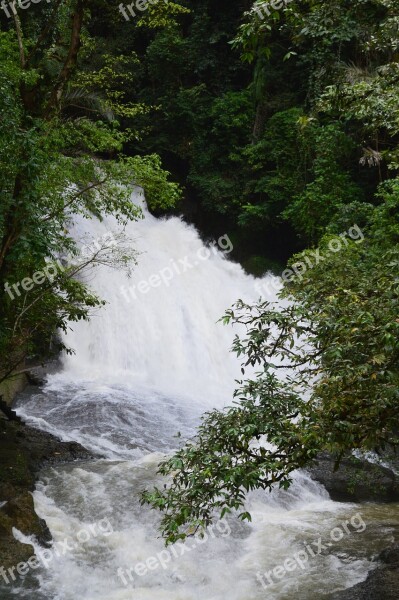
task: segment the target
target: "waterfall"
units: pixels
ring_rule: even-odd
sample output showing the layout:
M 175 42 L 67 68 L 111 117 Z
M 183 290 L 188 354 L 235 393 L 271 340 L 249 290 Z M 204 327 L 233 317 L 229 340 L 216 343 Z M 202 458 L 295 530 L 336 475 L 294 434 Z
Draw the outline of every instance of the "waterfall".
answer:
M 201 600 L 319 599 L 325 589 L 330 592 L 363 580 L 370 566 L 366 559 L 332 552 L 316 557 L 266 588 L 261 574 L 270 571 L 355 512 L 357 507 L 331 502 L 326 491 L 305 473 L 294 473 L 294 483 L 288 492 L 252 493 L 247 500 L 254 522 L 244 524 L 231 517 L 226 525 L 215 528 L 204 543 L 188 541 L 188 549 L 165 550 L 157 532 L 158 515 L 140 504 L 140 492 L 158 481 L 157 462 L 177 445 L 175 435 L 179 431 L 184 439 L 193 435 L 203 411 L 230 404 L 240 369 L 239 361 L 229 352 L 235 331 L 217 321 L 238 297 L 249 302 L 258 299 L 260 287 L 269 299 L 275 299 L 275 283 L 268 275 L 260 283 L 229 259 L 231 240 L 225 235 L 206 246 L 195 229 L 178 218 L 156 219 L 143 207 L 145 219 L 129 224 L 123 232 L 138 251 L 138 263 L 131 275 L 102 266 L 88 276 L 88 284 L 108 303 L 87 322 L 72 323 L 64 341 L 76 351 L 74 355 L 64 357 L 61 371 L 51 376 L 43 390 L 21 400 L 18 410 L 27 422 L 54 433 L 66 440 L 72 439 L 101 454 L 105 459 L 44 470 L 35 493 L 36 510 L 49 526 L 56 544 L 68 538 L 73 548 L 64 555 L 53 556 L 50 564 L 35 574 L 36 586 L 28 578 L 19 591 L 31 600 Z M 111 218 L 74 223 L 76 239 L 98 239 L 119 228 Z M 83 542 L 81 531 L 92 532 Z M 142 202 L 138 191 L 132 200 Z
M 203 244 L 197 231 L 177 217 L 157 220 L 143 207 L 145 220 L 128 225 L 126 233 L 138 251 L 138 262 L 130 279 L 123 273 L 105 267 L 98 270 L 93 284 L 96 292 L 109 303 L 91 323 L 74 326 L 67 340 L 77 351 L 76 355 L 65 360 L 65 371 L 73 375 L 96 379 L 110 378 L 131 384 L 138 383 L 163 392 L 184 393 L 199 398 L 215 398 L 225 395 L 225 401 L 230 402 L 235 378 L 239 373 L 236 360 L 229 353 L 233 333 L 217 321 L 238 297 L 248 300 L 256 299 L 255 279 L 245 274 L 240 266 L 228 260 L 233 246 L 228 236 L 222 236 L 208 247 Z M 108 219 L 102 222 L 94 221 L 89 223 L 90 233 L 85 232 L 85 221 L 75 228 L 79 235 L 99 240 L 107 231 L 115 229 L 115 223 Z

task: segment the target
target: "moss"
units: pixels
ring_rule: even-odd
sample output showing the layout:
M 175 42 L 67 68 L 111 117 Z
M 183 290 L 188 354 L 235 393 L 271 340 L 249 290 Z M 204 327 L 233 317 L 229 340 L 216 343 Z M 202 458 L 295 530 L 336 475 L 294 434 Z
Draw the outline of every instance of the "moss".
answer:
M 27 382 L 27 378 L 25 374 L 19 374 L 21 375 L 12 376 L 8 379 L 0 384 L 0 396 L 2 396 L 5 402 L 11 405 L 16 394 L 22 391 L 26 386 Z
M 0 452 L 0 481 L 6 480 L 18 486 L 30 485 L 32 482 L 32 476 L 28 468 L 28 464 L 26 458 L 19 452 L 14 455 L 12 455 L 9 450 L 7 454 L 4 450 Z

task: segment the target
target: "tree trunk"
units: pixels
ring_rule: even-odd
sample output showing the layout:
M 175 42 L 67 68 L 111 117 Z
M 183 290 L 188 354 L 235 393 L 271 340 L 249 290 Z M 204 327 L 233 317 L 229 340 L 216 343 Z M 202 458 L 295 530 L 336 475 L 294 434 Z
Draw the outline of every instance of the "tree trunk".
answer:
M 268 107 L 266 101 L 262 101 L 257 104 L 256 115 L 252 135 L 253 143 L 258 142 L 262 135 L 264 131 L 265 124 L 268 116 Z

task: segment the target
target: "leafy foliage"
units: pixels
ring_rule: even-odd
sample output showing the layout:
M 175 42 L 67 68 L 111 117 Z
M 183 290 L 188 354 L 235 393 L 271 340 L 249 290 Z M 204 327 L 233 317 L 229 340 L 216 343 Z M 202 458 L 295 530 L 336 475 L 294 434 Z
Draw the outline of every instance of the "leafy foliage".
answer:
M 157 209 L 172 208 L 181 196 L 178 186 L 171 182 L 157 155 L 124 157 L 122 152 L 133 131 L 123 127 L 118 118 L 132 118 L 144 111 L 142 104 L 135 105 L 124 97 L 123 85 L 132 79 L 129 72 L 135 56 L 104 54 L 94 70 L 86 67 L 97 48 L 97 39 L 88 33 L 90 3 L 78 0 L 43 8 L 38 13 L 26 11 L 23 23 L 18 15 L 0 35 L 0 117 L 0 180 L 2 191 L 0 210 L 0 282 L 1 294 L 0 317 L 0 350 L 1 360 L 0 379 L 5 378 L 29 356 L 48 352 L 57 330 L 66 330 L 69 322 L 88 318 L 102 303 L 78 277 L 83 267 L 65 269 L 42 285 L 22 294 L 18 287 L 10 293 L 10 287 L 39 272 L 64 255 L 77 253 L 77 242 L 67 233 L 76 214 L 88 219 L 112 215 L 122 224 L 141 217 L 141 209 L 130 202 L 132 182 L 145 188 L 151 208 Z M 116 253 L 109 247 L 108 258 L 96 256 L 88 263 L 124 267 L 130 258 L 134 261 L 134 252 Z
M 187 525 L 206 527 L 214 518 L 235 510 L 241 519 L 251 519 L 245 508 L 245 493 L 254 488 L 271 489 L 277 484 L 284 489 L 290 485 L 292 471 L 311 463 L 322 449 L 336 454 L 337 459 L 354 448 L 364 451 L 382 449 L 399 443 L 396 432 L 399 403 L 399 284 L 398 280 L 399 252 L 396 227 L 385 241 L 383 253 L 378 241 L 380 233 L 377 212 L 387 214 L 394 199 L 390 196 L 385 204 L 378 208 L 369 227 L 367 240 L 348 241 L 340 253 L 329 251 L 330 236 L 323 237 L 320 248 L 321 263 L 287 285 L 283 293 L 289 305 L 282 308 L 263 301 L 252 306 L 239 301 L 226 315 L 223 322 L 245 327 L 245 335 L 234 339 L 233 351 L 242 358 L 243 373 L 250 367 L 259 371 L 242 382 L 236 393 L 236 405 L 224 411 L 213 411 L 205 415 L 197 436 L 160 465 L 160 473 L 171 477 L 171 482 L 163 489 L 145 493 L 142 499 L 163 512 L 162 531 L 167 543 L 186 537 Z M 292 259 L 305 261 L 315 253 L 306 251 Z
M 399 388 L 398 303 L 398 180 L 394 177 L 397 170 L 397 14 L 391 1 L 327 1 L 291 2 L 290 7 L 261 20 L 255 9 L 263 3 L 258 2 L 245 15 L 232 46 L 240 50 L 244 62 L 253 65 L 252 81 L 247 88 L 252 97 L 253 138 L 243 146 L 235 142 L 229 170 L 239 171 L 238 184 L 220 187 L 221 162 L 211 144 L 212 170 L 204 160 L 204 175 L 192 181 L 209 199 L 213 183 L 222 204 L 211 196 L 214 208 L 233 215 L 251 237 L 287 220 L 306 244 L 320 244 L 317 252 L 309 248 L 290 260 L 313 266 L 284 286 L 285 305 L 275 306 L 261 301 L 252 306 L 239 301 L 226 315 L 224 321 L 245 328 L 245 336 L 236 337 L 233 349 L 242 359 L 243 375 L 250 368 L 249 378 L 240 382 L 233 407 L 205 414 L 197 436 L 160 465 L 160 473 L 169 478 L 164 488 L 145 492 L 143 500 L 163 513 L 161 528 L 167 544 L 186 537 L 188 526 L 205 527 L 215 518 L 233 510 L 243 519 L 251 519 L 244 506 L 248 490 L 289 486 L 292 471 L 311 463 L 321 450 L 330 450 L 339 458 L 353 450 L 378 450 L 397 445 Z M 287 94 L 283 85 L 276 89 L 275 60 L 287 77 L 293 63 L 306 81 L 306 98 Z M 335 236 L 360 221 L 366 239 L 342 242 L 341 252 L 331 251 Z M 209 186 L 203 185 L 209 172 Z
M 165 488 L 146 492 L 144 500 L 164 513 L 162 527 L 167 543 L 185 537 L 188 523 L 204 528 L 216 516 L 233 510 L 246 520 L 245 493 L 254 488 L 288 487 L 293 470 L 308 465 L 323 448 L 339 456 L 354 449 L 369 450 L 398 445 L 398 282 L 399 238 L 398 17 L 396 0 L 295 0 L 260 17 L 261 1 L 201 0 L 152 3 L 139 19 L 125 22 L 114 0 L 55 0 L 21 12 L 9 22 L 1 16 L 0 66 L 0 288 L 18 282 L 66 253 L 77 254 L 76 243 L 68 232 L 75 214 L 90 219 L 112 214 L 123 224 L 142 215 L 130 199 L 131 184 L 143 186 L 152 211 L 171 212 L 181 199 L 180 187 L 170 179 L 184 182 L 190 211 L 207 232 L 227 227 L 238 244 L 241 259 L 260 273 L 275 259 L 313 265 L 283 288 L 284 305 L 237 303 L 223 319 L 244 331 L 232 348 L 243 360 L 243 377 L 231 408 L 206 414 L 197 436 L 161 464 L 160 472 L 171 479 Z M 0 307 L 1 379 L 33 353 L 46 354 L 57 330 L 65 330 L 68 322 L 86 318 L 103 304 L 77 277 L 83 264 L 59 272 L 52 282 L 14 299 L 3 292 Z M 365 240 L 343 240 L 341 252 L 332 252 L 331 241 L 356 223 L 364 231 Z M 122 253 L 96 256 L 95 261 L 123 267 L 136 256 Z M 314 265 L 316 245 L 322 259 Z

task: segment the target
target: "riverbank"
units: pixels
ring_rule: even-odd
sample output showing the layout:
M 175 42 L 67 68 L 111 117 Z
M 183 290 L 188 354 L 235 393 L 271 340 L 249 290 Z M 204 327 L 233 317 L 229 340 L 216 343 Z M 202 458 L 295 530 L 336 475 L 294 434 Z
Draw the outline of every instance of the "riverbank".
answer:
M 372 462 L 349 455 L 342 459 L 338 470 L 335 470 L 335 458 L 326 452 L 319 455 L 314 465 L 307 469 L 311 477 L 324 486 L 328 492 L 332 500 L 339 502 L 352 502 L 356 503 L 369 502 L 388 503 L 399 502 L 399 478 L 392 469 L 376 462 Z M 390 465 L 393 456 L 387 455 L 386 459 Z
M 39 472 L 43 466 L 93 458 L 92 454 L 76 442 L 62 442 L 52 435 L 32 428 L 19 423 L 0 418 L 0 566 L 8 568 L 21 562 L 27 561 L 32 554 L 32 546 L 18 543 L 13 534 L 14 527 L 26 535 L 34 535 L 43 545 L 47 545 L 52 538 L 45 522 L 36 515 L 32 495 Z

